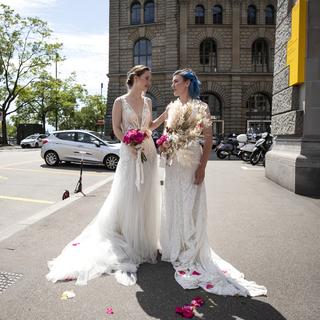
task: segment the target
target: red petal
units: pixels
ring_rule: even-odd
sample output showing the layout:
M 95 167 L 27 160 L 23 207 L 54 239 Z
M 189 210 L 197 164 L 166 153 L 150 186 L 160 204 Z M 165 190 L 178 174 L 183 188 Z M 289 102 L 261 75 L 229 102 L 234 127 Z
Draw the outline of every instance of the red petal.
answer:
M 192 275 L 197 275 L 197 276 L 202 274 L 196 271 L 194 271 L 193 270 Z
M 73 243 L 72 246 L 76 246 L 80 245 L 80 243 Z
M 112 307 L 107 307 L 105 310 L 106 314 L 114 314 Z
M 177 272 L 181 275 L 185 275 L 187 273 L 184 271 L 180 270 Z
M 176 313 L 181 314 L 182 314 L 183 310 L 183 308 L 181 307 L 176 307 Z
M 208 289 L 210 289 L 214 287 L 214 285 L 212 284 L 207 284 L 206 287 Z

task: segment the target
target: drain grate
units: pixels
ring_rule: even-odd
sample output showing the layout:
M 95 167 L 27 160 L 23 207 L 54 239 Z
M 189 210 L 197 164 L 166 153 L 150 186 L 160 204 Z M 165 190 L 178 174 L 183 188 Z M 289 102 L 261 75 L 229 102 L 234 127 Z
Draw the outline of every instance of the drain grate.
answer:
M 24 275 L 21 274 L 12 273 L 6 272 L 1 272 L 0 270 L 0 294 L 4 292 L 8 287 L 12 285 Z

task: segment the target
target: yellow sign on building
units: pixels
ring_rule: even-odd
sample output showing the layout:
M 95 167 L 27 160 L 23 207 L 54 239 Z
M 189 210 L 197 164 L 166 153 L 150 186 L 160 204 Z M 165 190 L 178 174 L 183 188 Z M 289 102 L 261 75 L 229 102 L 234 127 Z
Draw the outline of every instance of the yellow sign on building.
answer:
M 306 30 L 307 8 L 306 0 L 298 0 L 292 10 L 291 38 L 288 42 L 287 49 L 287 65 L 289 65 L 290 72 L 289 73 L 289 86 L 300 84 L 304 82 L 305 63 L 306 51 Z

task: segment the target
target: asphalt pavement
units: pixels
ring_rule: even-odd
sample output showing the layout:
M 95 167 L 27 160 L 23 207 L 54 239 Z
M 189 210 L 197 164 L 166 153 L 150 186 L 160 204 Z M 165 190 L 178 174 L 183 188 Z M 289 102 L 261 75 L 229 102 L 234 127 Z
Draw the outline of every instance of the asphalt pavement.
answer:
M 80 196 L 76 199 L 65 200 L 47 215 L 0 242 L 0 320 L 62 320 L 66 319 L 89 320 L 115 319 L 119 320 L 136 319 L 180 319 L 175 313 L 175 307 L 188 303 L 196 296 L 201 296 L 206 302 L 199 310 L 203 315 L 203 319 L 218 320 L 280 320 L 284 319 L 297 320 L 315 320 L 319 318 L 318 302 L 320 294 L 319 270 L 320 266 L 319 234 L 320 220 L 320 200 L 297 195 L 277 185 L 265 178 L 263 166 L 253 167 L 240 161 L 227 161 L 209 161 L 206 173 L 206 179 L 208 210 L 208 233 L 211 246 L 217 253 L 244 273 L 246 278 L 266 286 L 268 290 L 268 296 L 256 298 L 226 297 L 209 294 L 201 290 L 183 290 L 174 280 L 173 269 L 169 263 L 161 262 L 154 265 L 146 264 L 139 267 L 137 285 L 130 287 L 125 287 L 118 284 L 112 276 L 104 276 L 89 282 L 87 286 L 75 286 L 74 281 L 54 283 L 46 281 L 45 275 L 48 271 L 46 263 L 59 254 L 62 248 L 80 232 L 94 217 L 108 194 L 112 182 L 107 182 L 84 197 Z M 76 296 L 68 300 L 61 300 L 61 295 L 66 290 L 73 290 Z M 106 307 L 112 307 L 115 314 L 105 314 Z M 10 282 L 10 287 L 3 288 Z

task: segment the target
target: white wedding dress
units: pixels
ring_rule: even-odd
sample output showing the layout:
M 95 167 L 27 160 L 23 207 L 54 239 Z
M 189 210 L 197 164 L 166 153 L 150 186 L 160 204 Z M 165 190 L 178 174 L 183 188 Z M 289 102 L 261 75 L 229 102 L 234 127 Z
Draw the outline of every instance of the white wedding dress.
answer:
M 175 280 L 185 289 L 192 289 L 200 287 L 208 292 L 220 295 L 232 295 L 251 296 L 266 295 L 267 291 L 265 287 L 258 285 L 254 282 L 245 280 L 244 275 L 227 262 L 218 256 L 210 247 L 206 231 L 207 223 L 207 209 L 205 183 L 198 185 L 194 185 L 195 173 L 202 153 L 202 149 L 199 143 L 193 142 L 185 149 L 179 150 L 173 160 L 171 166 L 166 166 L 161 218 L 161 236 L 160 240 L 162 253 L 162 260 L 167 261 L 172 263 L 175 269 Z M 184 153 L 190 158 L 190 151 L 193 154 L 192 161 L 178 161 L 185 159 Z
M 143 143 L 144 152 L 148 160 L 142 164 L 139 157 L 135 159 L 128 146 L 122 143 L 120 153 L 120 160 L 117 167 L 110 192 L 99 212 L 90 224 L 84 229 L 80 235 L 73 240 L 66 246 L 58 257 L 47 263 L 50 270 L 46 277 L 51 281 L 76 279 L 76 284 L 83 285 L 89 280 L 104 274 L 114 274 L 118 282 L 128 286 L 136 283 L 136 272 L 138 265 L 144 262 L 156 263 L 156 261 L 160 223 L 159 196 L 160 192 L 159 185 L 156 150 L 152 138 L 147 138 Z M 122 106 L 122 131 L 126 132 L 131 129 L 143 128 L 147 129 L 151 120 L 151 113 L 145 98 L 141 120 L 123 96 L 121 100 Z

